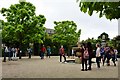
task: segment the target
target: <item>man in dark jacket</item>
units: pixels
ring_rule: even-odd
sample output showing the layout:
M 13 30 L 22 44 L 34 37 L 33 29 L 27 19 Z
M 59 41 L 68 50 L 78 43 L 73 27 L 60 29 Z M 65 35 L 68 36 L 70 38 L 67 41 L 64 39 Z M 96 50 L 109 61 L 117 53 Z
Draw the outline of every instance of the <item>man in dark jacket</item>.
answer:
M 92 60 L 91 62 L 93 55 L 93 51 L 92 47 L 91 42 L 88 42 L 87 45 L 89 56 L 89 60 L 88 58 L 89 64 L 88 70 L 92 70 L 91 69 Z

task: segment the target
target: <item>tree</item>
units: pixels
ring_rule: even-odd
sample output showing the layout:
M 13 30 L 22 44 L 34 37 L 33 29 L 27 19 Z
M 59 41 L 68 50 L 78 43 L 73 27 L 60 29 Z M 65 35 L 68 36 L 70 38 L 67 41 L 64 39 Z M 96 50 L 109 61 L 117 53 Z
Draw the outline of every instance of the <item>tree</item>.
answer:
M 117 36 L 112 39 L 112 40 L 114 47 L 117 48 L 117 49 L 120 55 L 120 35 Z
M 35 11 L 35 6 L 29 2 L 20 2 L 19 4 L 15 4 L 10 6 L 8 9 L 4 8 L 3 7 L 0 11 L 2 15 L 3 13 L 3 16 L 5 16 L 7 20 L 7 24 L 5 25 L 4 26 L 2 31 L 3 41 L 5 42 L 14 43 L 16 42 L 19 46 L 19 48 L 22 48 L 22 45 L 25 44 L 36 42 L 37 43 L 43 43 L 44 38 L 45 34 L 45 28 L 44 26 L 46 19 L 44 16 L 45 15 L 40 15 L 36 16 Z
M 92 45 L 92 47 L 95 51 L 96 47 L 96 43 L 100 43 L 101 42 L 97 39 L 92 38 L 88 38 L 88 39 L 81 41 L 81 43 L 86 43 L 90 42 Z
M 119 13 L 120 15 L 120 4 L 119 6 L 120 2 L 80 2 L 79 6 L 81 11 L 85 13 L 88 12 L 89 15 L 91 16 L 95 10 L 98 14 L 99 12 L 99 16 L 100 18 L 104 16 L 104 14 L 106 18 L 111 20 L 114 19 L 119 19 L 120 17 Z M 76 0 L 78 1 L 80 0 Z
M 80 38 L 81 30 L 80 30 L 77 32 L 76 33 L 77 27 L 76 23 L 72 22 L 74 21 L 66 21 L 56 22 L 55 20 L 54 24 L 55 24 L 54 30 L 55 28 L 55 34 L 53 36 L 53 41 L 59 43 L 61 44 L 59 45 L 66 45 L 68 49 L 68 57 L 70 52 L 70 47 L 71 45 L 75 45 L 78 41 L 79 36 Z

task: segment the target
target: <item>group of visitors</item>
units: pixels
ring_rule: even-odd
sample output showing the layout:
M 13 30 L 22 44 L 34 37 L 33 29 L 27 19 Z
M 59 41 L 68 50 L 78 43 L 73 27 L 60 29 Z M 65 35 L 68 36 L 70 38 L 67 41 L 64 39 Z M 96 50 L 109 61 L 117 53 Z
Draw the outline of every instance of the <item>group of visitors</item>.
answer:
M 82 69 L 80 70 L 84 71 L 85 69 L 85 71 L 93 69 L 91 68 L 92 60 L 91 62 L 93 55 L 93 50 L 90 42 L 86 44 L 83 43 L 80 47 L 81 48 L 79 48 L 82 55 L 81 54 L 82 65 Z M 87 69 L 87 62 L 89 66 L 88 67 Z
M 8 55 L 8 60 L 11 61 L 11 60 L 15 61 L 18 60 L 17 56 L 21 55 L 22 52 L 19 48 L 15 47 L 17 48 L 13 47 L 5 46 L 3 48 L 4 54 L 3 55 L 4 57 L 3 62 L 6 62 L 6 58 Z M 45 59 L 44 58 L 45 53 L 47 58 L 48 56 L 50 59 L 51 50 L 50 46 L 47 46 L 47 50 L 43 44 L 42 47 L 40 49 L 40 55 L 41 59 Z M 32 49 L 33 48 L 29 47 L 26 49 L 28 56 L 29 60 L 30 59 L 32 54 Z
M 117 53 L 118 53 L 117 49 L 114 48 L 109 46 L 106 44 L 106 46 L 104 46 L 104 47 L 97 43 L 96 45 L 95 56 L 96 58 L 97 68 L 100 68 L 100 64 L 102 63 L 103 67 L 106 62 L 108 67 L 109 65 L 110 67 L 110 60 L 111 58 L 115 67 L 116 65 L 116 63 L 115 63 L 117 60 Z M 81 57 L 78 58 L 80 58 L 82 63 L 82 67 L 81 71 L 83 71 L 92 70 L 91 63 L 92 65 L 92 61 L 91 61 L 94 55 L 93 52 L 92 46 L 90 42 L 86 43 L 79 44 L 81 45 L 78 47 L 78 51 L 81 53 Z M 15 60 L 17 59 L 17 55 L 20 54 L 21 54 L 22 51 L 18 48 L 10 47 L 5 46 L 4 49 L 4 60 L 2 61 L 6 62 L 6 55 L 8 55 L 8 59 L 9 61 L 11 60 Z M 51 53 L 51 49 L 50 46 L 47 46 L 47 50 L 46 48 L 43 44 L 40 49 L 40 55 L 41 59 L 45 59 L 44 58 L 45 53 L 47 58 L 48 57 L 50 58 Z M 64 63 L 66 63 L 66 59 L 65 52 L 63 46 L 64 45 L 62 45 L 59 50 L 60 59 L 60 63 L 62 63 L 62 57 L 64 57 Z M 27 50 L 29 57 L 30 58 L 31 58 L 32 50 L 29 46 L 27 49 Z M 72 49 L 72 53 L 74 52 Z
M 117 49 L 114 48 L 109 46 L 106 44 L 106 46 L 101 48 L 104 48 L 102 50 L 104 51 L 100 51 L 101 53 L 101 58 L 103 62 L 103 67 L 106 60 L 107 58 L 107 66 L 110 66 L 110 60 L 111 58 L 114 64 L 115 67 L 116 65 L 116 63 L 115 63 L 117 60 L 117 53 L 118 53 Z
M 8 54 L 8 59 L 9 61 L 13 60 L 17 60 L 17 55 L 21 53 L 20 49 L 18 48 L 12 47 L 4 46 L 4 58 L 3 62 L 6 62 L 6 57 Z
M 39 54 L 42 60 L 43 59 L 44 59 L 45 54 L 47 58 L 48 56 L 50 59 L 51 50 L 50 46 L 47 46 L 47 50 L 46 47 L 43 45 L 42 45 L 39 52 L 41 54 Z M 29 57 L 30 58 L 31 58 L 32 50 L 29 46 L 29 48 L 27 50 Z
M 41 59 L 45 59 L 44 58 L 45 53 L 47 58 L 48 56 L 50 58 L 51 53 L 51 49 L 50 46 L 47 46 L 47 50 L 43 44 L 42 47 L 40 49 L 40 55 Z
M 106 43 L 106 46 L 105 47 L 99 46 L 101 45 L 97 43 L 96 46 L 96 50 L 95 54 L 97 66 L 97 68 L 100 68 L 100 63 L 102 63 L 104 67 L 104 63 L 106 62 L 108 67 L 109 65 L 110 67 L 110 60 L 111 58 L 115 67 L 116 65 L 115 61 L 117 60 L 116 54 L 118 53 L 117 50 L 118 49 L 113 49 L 113 47 L 109 47 Z M 81 58 L 82 62 L 82 67 L 81 71 L 93 70 L 92 69 L 91 67 L 92 61 L 91 62 L 93 55 L 93 50 L 90 42 L 89 42 L 86 44 L 83 43 L 80 47 L 80 49 L 79 47 L 80 51 L 82 54 Z M 106 60 L 107 58 L 107 62 Z

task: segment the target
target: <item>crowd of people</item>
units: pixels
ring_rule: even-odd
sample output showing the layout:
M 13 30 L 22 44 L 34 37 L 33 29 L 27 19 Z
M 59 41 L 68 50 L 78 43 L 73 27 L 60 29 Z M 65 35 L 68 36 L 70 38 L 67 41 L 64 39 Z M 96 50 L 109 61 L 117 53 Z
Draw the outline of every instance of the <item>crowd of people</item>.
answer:
M 17 60 L 17 55 L 21 53 L 21 50 L 19 48 L 11 47 L 4 46 L 4 58 L 3 62 L 6 62 L 6 56 L 8 56 L 8 59 L 9 61 L 13 60 Z
M 106 46 L 101 46 L 98 42 L 96 45 L 95 55 L 97 68 L 100 68 L 101 65 L 99 64 L 102 63 L 103 67 L 106 62 L 108 67 L 109 65 L 110 67 L 110 61 L 112 58 L 112 61 L 115 67 L 116 65 L 117 57 L 117 53 L 118 53 L 117 49 L 116 49 L 112 47 L 108 46 L 108 44 L 104 45 Z M 92 47 L 90 42 L 86 43 L 88 44 L 83 44 L 85 43 L 81 44 L 81 46 L 79 48 L 79 52 L 81 53 L 81 57 L 80 58 L 82 63 L 82 67 L 81 71 L 83 71 L 92 70 L 91 66 L 92 62 L 91 60 L 92 60 L 94 54 L 93 51 Z
M 103 67 L 106 62 L 107 66 L 111 66 L 110 65 L 111 58 L 114 65 L 115 67 L 116 65 L 117 57 L 117 53 L 118 53 L 117 49 L 116 49 L 112 47 L 108 46 L 108 44 L 105 45 L 107 46 L 102 46 L 98 43 L 97 42 L 96 47 L 95 54 L 93 52 L 92 46 L 90 42 L 87 43 L 83 43 L 79 45 L 81 46 L 79 46 L 77 52 L 78 50 L 81 54 L 81 56 L 79 57 L 81 61 L 81 65 L 82 67 L 81 71 L 93 70 L 92 69 L 92 59 L 94 55 L 95 55 L 96 60 L 96 64 L 97 68 L 99 68 L 102 66 L 100 65 L 102 62 Z M 8 54 L 8 58 L 9 62 L 11 60 L 17 60 L 17 55 L 22 53 L 22 52 L 19 48 L 9 47 L 5 46 L 4 49 L 4 60 L 2 61 L 6 62 L 6 54 Z M 51 53 L 51 49 L 50 46 L 47 46 L 47 50 L 46 48 L 43 44 L 40 49 L 40 58 L 43 59 L 44 59 L 44 57 L 45 53 L 47 58 L 48 57 L 50 58 Z M 62 57 L 64 57 L 64 63 L 66 63 L 66 58 L 65 54 L 66 56 L 65 51 L 63 46 L 62 44 L 59 50 L 60 62 L 61 64 L 62 62 Z M 29 56 L 28 58 L 31 58 L 32 52 L 32 50 L 29 46 L 27 49 L 27 52 Z M 72 56 L 74 52 L 72 49 Z
M 21 55 L 22 52 L 23 51 L 18 48 L 5 46 L 4 45 L 3 50 L 4 54 L 3 55 L 4 57 L 3 62 L 6 62 L 6 58 L 8 55 L 8 60 L 11 61 L 11 60 L 16 61 L 19 59 L 17 58 L 20 54 Z M 50 46 L 47 46 L 47 50 L 44 45 L 40 48 L 39 54 L 40 52 L 39 56 L 40 54 L 41 59 L 45 59 L 44 58 L 45 53 L 47 55 L 45 56 L 50 58 L 51 50 Z M 33 52 L 31 47 L 28 47 L 26 50 L 26 51 L 28 55 L 29 60 L 30 59 L 32 55 L 32 51 Z

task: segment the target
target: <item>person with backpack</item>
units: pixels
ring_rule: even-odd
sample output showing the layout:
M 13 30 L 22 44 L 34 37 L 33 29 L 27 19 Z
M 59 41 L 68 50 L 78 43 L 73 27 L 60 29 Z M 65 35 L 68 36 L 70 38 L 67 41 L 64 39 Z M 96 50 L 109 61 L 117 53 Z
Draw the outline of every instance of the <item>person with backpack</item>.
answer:
M 49 56 L 50 59 L 51 50 L 50 46 L 48 46 L 47 49 L 47 58 Z
M 89 70 L 87 68 L 87 62 L 89 58 L 88 48 L 86 47 L 83 48 L 82 59 L 82 70 L 80 71 L 84 71 L 84 63 L 85 65 L 85 71 Z
M 96 50 L 96 59 L 97 67 L 100 68 L 100 62 L 101 58 L 100 49 L 100 45 L 98 44 L 96 44 L 97 49 Z
M 64 50 L 63 46 L 62 44 L 60 50 L 59 48 L 60 60 L 60 64 L 62 61 L 62 55 L 64 58 L 64 62 L 66 63 L 65 51 Z
M 82 55 L 81 55 L 82 67 L 81 71 L 84 71 L 84 63 L 86 67 L 87 65 L 87 60 L 84 59 L 84 55 L 85 45 L 83 42 L 81 46 L 82 47 L 81 51 Z M 87 69 L 86 68 L 86 70 L 87 70 Z
M 32 50 L 30 47 L 27 49 L 29 56 L 29 60 L 31 58 Z

